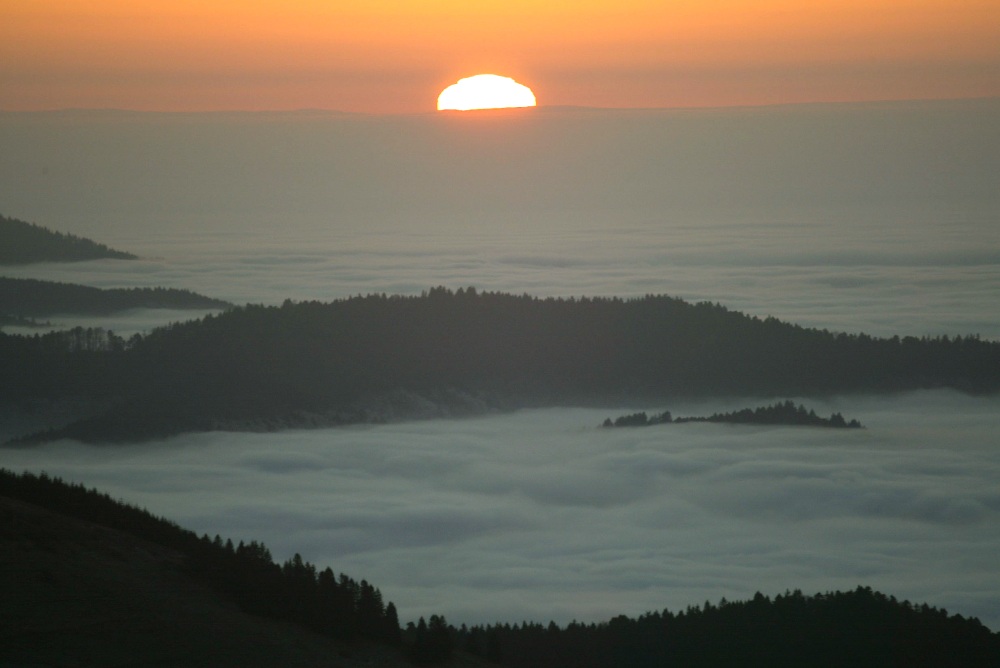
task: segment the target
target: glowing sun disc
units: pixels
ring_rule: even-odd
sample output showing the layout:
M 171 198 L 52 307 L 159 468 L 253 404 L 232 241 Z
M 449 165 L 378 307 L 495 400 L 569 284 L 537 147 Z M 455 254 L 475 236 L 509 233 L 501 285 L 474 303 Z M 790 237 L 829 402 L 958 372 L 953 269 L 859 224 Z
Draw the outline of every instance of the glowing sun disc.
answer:
M 444 89 L 438 97 L 437 110 L 461 110 L 530 107 L 536 106 L 536 99 L 531 89 L 510 78 L 492 74 L 481 74 L 462 79 Z

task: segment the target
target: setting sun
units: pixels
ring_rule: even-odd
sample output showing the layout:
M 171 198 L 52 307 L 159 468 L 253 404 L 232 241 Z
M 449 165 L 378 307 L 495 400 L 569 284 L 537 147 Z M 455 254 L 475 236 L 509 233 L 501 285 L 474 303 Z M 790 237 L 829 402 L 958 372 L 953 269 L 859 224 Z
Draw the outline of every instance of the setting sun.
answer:
M 491 74 L 481 74 L 462 79 L 444 89 L 438 98 L 437 110 L 461 110 L 531 107 L 536 106 L 536 98 L 531 89 L 507 77 Z

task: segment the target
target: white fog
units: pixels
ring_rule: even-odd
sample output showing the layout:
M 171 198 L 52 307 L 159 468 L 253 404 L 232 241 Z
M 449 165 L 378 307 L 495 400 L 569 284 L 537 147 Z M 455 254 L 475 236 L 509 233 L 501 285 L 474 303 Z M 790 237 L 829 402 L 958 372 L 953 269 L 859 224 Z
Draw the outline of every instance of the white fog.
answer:
M 823 415 L 837 410 L 864 423 L 864 431 L 681 423 L 633 429 L 598 429 L 599 422 L 635 408 L 533 410 L 478 418 L 271 434 L 217 433 L 190 435 L 142 445 L 88 446 L 67 442 L 3 452 L 6 467 L 42 471 L 94 486 L 199 532 L 241 540 L 263 540 L 282 561 L 297 552 L 316 564 L 377 583 L 406 620 L 437 613 L 457 622 L 599 620 L 645 612 L 800 588 L 808 594 L 863 585 L 979 618 L 991 628 L 1000 628 L 1000 589 L 995 566 L 1000 544 L 1000 458 L 995 435 L 1000 432 L 1000 400 L 940 391 L 885 397 L 844 397 L 805 401 Z M 769 402 L 769 397 L 645 407 L 693 416 Z

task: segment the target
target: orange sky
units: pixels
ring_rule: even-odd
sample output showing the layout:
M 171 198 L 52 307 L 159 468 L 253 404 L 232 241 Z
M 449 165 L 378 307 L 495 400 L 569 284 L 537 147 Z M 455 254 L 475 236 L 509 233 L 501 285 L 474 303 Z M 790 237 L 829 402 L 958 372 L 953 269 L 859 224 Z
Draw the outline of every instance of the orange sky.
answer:
M 459 78 L 484 71 L 511 76 L 532 88 L 541 104 L 631 107 L 654 106 L 704 106 L 811 101 L 1000 96 L 1000 0 L 615 0 L 325 0 L 0 0 L 0 110 L 101 107 L 153 110 L 278 109 L 318 108 L 384 113 L 433 111 L 439 91 Z

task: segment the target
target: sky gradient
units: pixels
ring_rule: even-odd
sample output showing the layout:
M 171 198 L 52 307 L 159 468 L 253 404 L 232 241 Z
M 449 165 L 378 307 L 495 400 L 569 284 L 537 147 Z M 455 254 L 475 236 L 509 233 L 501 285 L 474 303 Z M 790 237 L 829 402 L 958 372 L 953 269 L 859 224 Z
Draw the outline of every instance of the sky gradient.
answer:
M 847 0 L 804 3 L 787 0 L 573 1 L 484 0 L 474 3 L 451 0 L 375 0 L 336 2 L 313 0 L 175 0 L 169 3 L 136 3 L 129 0 L 0 0 L 0 110 L 115 108 L 164 111 L 326 109 L 375 113 L 432 112 L 439 92 L 462 77 L 486 71 L 512 77 L 534 89 L 540 105 L 631 107 L 719 106 L 800 102 L 1000 96 L 1000 5 L 993 0 Z

